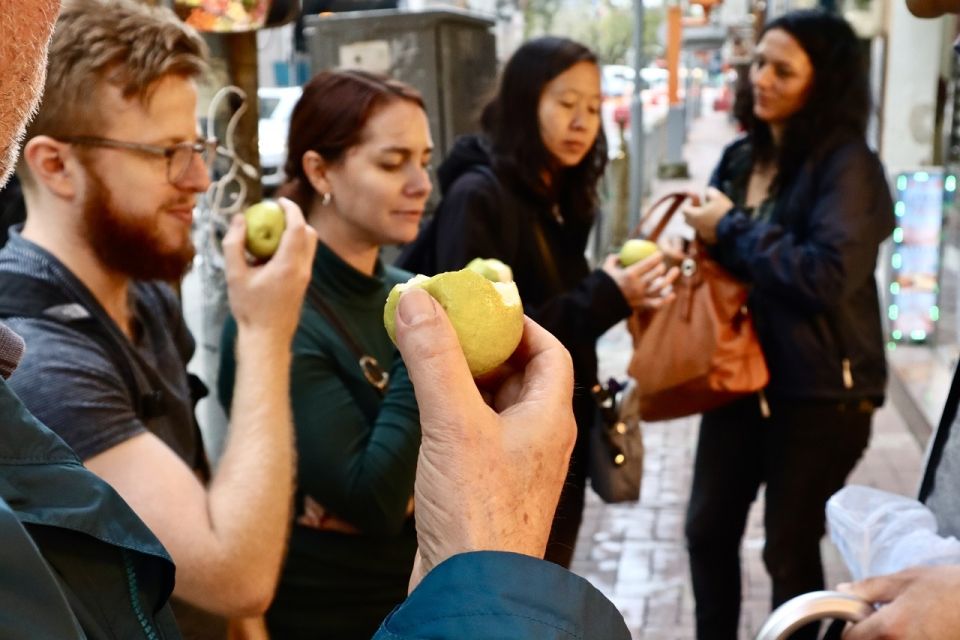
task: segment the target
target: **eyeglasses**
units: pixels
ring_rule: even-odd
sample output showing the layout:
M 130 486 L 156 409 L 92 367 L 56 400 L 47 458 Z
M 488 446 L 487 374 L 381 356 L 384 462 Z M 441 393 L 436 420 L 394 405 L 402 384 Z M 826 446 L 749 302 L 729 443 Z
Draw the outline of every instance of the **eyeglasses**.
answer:
M 182 142 L 165 147 L 153 145 L 121 141 L 106 138 L 86 136 L 66 136 L 58 138 L 61 142 L 86 146 L 111 148 L 132 151 L 165 158 L 167 162 L 167 179 L 171 184 L 176 185 L 182 182 L 186 176 L 192 163 L 194 154 L 199 154 L 208 172 L 216 155 L 218 142 L 216 138 L 206 139 L 199 139 L 193 142 Z

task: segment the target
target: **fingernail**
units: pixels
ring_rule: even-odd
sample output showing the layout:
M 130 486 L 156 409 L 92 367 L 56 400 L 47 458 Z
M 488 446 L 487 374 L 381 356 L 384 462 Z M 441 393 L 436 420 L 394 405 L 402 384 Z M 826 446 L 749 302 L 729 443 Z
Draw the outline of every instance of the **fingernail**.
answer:
M 244 219 L 243 214 L 234 214 L 230 221 L 232 226 L 239 226 L 244 223 Z
M 843 582 L 845 583 L 840 583 L 836 585 L 836 590 L 841 592 L 845 592 L 851 590 L 852 585 L 850 584 L 852 583 Z
M 419 288 L 413 288 L 402 295 L 399 302 L 398 311 L 401 321 L 408 326 L 415 326 L 423 322 L 433 319 L 436 315 L 435 302 L 429 293 Z

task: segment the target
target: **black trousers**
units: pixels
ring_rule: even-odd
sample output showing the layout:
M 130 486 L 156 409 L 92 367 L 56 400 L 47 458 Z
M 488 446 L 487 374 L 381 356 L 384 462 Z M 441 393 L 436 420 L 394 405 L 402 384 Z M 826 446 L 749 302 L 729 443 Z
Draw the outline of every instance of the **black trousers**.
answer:
M 579 437 L 570 462 L 567 476 L 555 514 L 545 555 L 545 559 L 566 568 L 571 565 L 582 520 L 585 501 L 585 491 L 587 480 L 587 468 L 586 461 L 588 453 L 586 441 L 581 444 Z
M 589 433 L 596 410 L 596 404 L 583 389 L 582 384 L 575 393 L 573 406 L 578 428 L 576 443 L 572 453 L 567 475 L 555 514 L 544 559 L 569 569 L 572 561 L 579 532 L 582 521 L 585 502 L 585 491 L 588 475 Z
M 697 640 L 736 640 L 741 600 L 740 548 L 748 512 L 761 484 L 766 484 L 764 523 L 766 539 L 762 557 L 773 584 L 772 602 L 773 608 L 797 595 L 825 588 L 819 543 L 825 531 L 825 503 L 843 484 L 869 442 L 873 404 L 869 401 L 770 401 L 771 416 L 763 419 L 758 398 L 754 395 L 704 415 L 701 424 L 686 524 L 686 533 L 696 610 Z M 816 638 L 816 626 L 794 633 L 793 638 Z

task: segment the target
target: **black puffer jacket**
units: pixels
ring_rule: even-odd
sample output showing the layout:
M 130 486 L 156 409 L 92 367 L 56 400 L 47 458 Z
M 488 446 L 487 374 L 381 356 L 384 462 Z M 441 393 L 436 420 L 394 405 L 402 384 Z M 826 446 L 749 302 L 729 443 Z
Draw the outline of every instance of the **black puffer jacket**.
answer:
M 587 391 L 597 379 L 596 341 L 605 331 L 630 314 L 630 309 L 613 280 L 601 270 L 591 271 L 584 256 L 590 225 L 567 214 L 562 223 L 553 215 L 554 205 L 505 176 L 495 175 L 483 137 L 468 136 L 460 138 L 438 172 L 443 199 L 431 222 L 418 239 L 402 253 L 397 265 L 410 271 L 429 274 L 462 268 L 475 257 L 500 259 L 512 267 L 526 313 L 558 338 L 573 356 L 577 389 L 574 405 L 582 435 L 594 414 Z M 555 261 L 557 277 L 553 277 L 538 243 L 534 228 L 539 224 Z M 565 206 L 562 202 L 555 205 L 562 215 Z
M 880 244 L 896 226 L 891 193 L 882 164 L 861 139 L 837 144 L 817 162 L 809 162 L 780 188 L 769 221 L 755 220 L 737 207 L 719 222 L 714 256 L 730 271 L 753 286 L 750 303 L 771 376 L 767 394 L 778 398 L 851 399 L 869 398 L 878 403 L 883 399 L 886 381 L 886 365 L 877 284 L 874 276 Z M 745 180 L 744 154 L 749 156 L 749 138 L 743 138 L 727 147 L 710 183 L 729 195 Z M 844 376 L 844 359 L 849 361 L 849 376 Z

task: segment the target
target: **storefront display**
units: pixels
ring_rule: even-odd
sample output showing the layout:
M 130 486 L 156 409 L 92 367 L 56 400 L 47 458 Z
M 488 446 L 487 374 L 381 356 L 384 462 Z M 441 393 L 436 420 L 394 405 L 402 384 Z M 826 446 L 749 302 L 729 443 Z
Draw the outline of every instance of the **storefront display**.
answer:
M 934 336 L 940 316 L 939 302 L 941 263 L 941 236 L 944 208 L 952 206 L 957 188 L 957 177 L 940 169 L 899 173 L 895 178 L 895 210 L 897 225 L 893 233 L 893 246 L 889 259 L 890 274 L 887 312 L 891 339 L 897 342 L 927 342 Z

